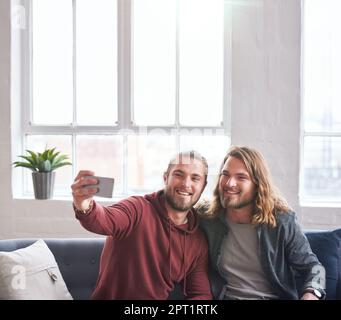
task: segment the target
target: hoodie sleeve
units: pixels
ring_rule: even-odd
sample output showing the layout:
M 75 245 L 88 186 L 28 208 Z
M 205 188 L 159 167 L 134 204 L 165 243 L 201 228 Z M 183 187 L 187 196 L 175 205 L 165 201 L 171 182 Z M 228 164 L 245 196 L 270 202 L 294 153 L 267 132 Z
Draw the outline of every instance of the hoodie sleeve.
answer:
M 117 239 L 122 239 L 126 237 L 135 230 L 141 219 L 143 206 L 137 197 L 131 197 L 111 206 L 106 207 L 94 202 L 94 206 L 90 213 L 86 214 L 76 213 L 76 217 L 84 228 L 88 231 L 103 235 L 110 236 Z
M 181 282 L 182 290 L 185 294 L 185 298 L 188 300 L 212 300 L 212 295 L 208 275 L 208 249 L 206 241 L 202 241 L 201 249 L 199 249 L 200 253 L 197 260 L 195 265 L 191 272 L 187 275 L 185 280 Z

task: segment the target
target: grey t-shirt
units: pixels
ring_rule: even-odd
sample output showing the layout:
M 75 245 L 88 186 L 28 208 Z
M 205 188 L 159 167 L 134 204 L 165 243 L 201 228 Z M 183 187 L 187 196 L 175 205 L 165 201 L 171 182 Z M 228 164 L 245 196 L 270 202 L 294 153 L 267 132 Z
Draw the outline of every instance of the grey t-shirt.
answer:
M 257 232 L 256 228 L 250 224 L 240 224 L 231 222 L 227 218 L 227 223 L 229 227 L 229 233 L 222 242 L 221 257 L 219 263 L 219 268 L 227 281 L 225 297 L 233 299 L 278 299 L 262 268 L 260 261 L 259 246 Z

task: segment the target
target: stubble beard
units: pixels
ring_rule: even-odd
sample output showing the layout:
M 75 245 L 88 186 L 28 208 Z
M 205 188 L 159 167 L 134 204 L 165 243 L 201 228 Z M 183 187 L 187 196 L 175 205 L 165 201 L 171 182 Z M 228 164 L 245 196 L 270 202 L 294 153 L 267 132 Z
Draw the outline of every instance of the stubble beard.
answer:
M 178 201 L 168 193 L 165 190 L 165 198 L 170 207 L 171 207 L 175 210 L 183 212 L 188 211 L 196 204 L 199 199 L 199 198 L 194 201 L 184 201 L 178 200 Z
M 235 199 L 237 200 L 233 200 L 232 197 L 224 197 L 224 195 L 220 193 L 220 201 L 223 208 L 226 209 L 230 208 L 233 209 L 240 209 L 245 207 L 249 205 L 254 203 L 255 199 L 255 197 L 251 197 L 246 199 L 241 200 Z

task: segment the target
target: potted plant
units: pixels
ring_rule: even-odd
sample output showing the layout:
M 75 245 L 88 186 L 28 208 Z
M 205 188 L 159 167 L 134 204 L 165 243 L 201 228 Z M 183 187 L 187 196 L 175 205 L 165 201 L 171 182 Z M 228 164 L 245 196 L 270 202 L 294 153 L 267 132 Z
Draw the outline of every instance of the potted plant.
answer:
M 26 150 L 30 155 L 20 155 L 19 157 L 27 161 L 17 161 L 13 162 L 14 167 L 22 167 L 27 168 L 33 171 L 32 175 L 35 199 L 48 199 L 52 197 L 53 193 L 55 174 L 54 170 L 63 166 L 68 165 L 72 165 L 72 163 L 67 161 L 69 159 L 67 155 L 63 155 L 55 151 L 56 148 L 49 149 L 45 148 L 44 152 L 34 152 L 30 150 Z

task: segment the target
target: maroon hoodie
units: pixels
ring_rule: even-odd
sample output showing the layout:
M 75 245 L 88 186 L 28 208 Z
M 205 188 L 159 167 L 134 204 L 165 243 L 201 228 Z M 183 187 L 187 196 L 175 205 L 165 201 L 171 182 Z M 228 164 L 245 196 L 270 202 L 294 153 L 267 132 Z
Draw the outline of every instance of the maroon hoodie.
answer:
M 208 251 L 206 239 L 198 228 L 198 221 L 193 208 L 188 214 L 188 223 L 181 225 L 176 225 L 169 219 L 165 205 L 163 190 L 149 195 L 131 197 L 106 208 L 95 202 L 92 211 L 88 214 L 76 214 L 84 228 L 92 232 L 108 236 L 102 253 L 99 274 L 96 287 L 92 299 L 153 299 L 160 300 L 167 299 L 174 287 L 174 283 L 180 283 L 184 294 L 187 299 L 212 299 L 207 271 L 208 259 Z

